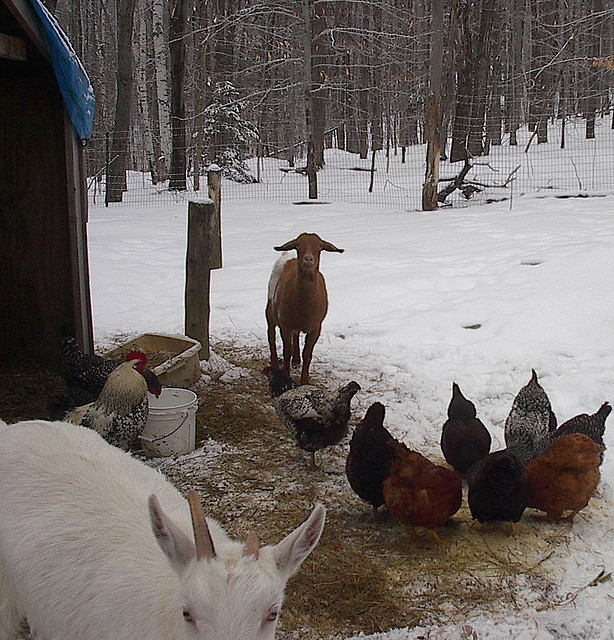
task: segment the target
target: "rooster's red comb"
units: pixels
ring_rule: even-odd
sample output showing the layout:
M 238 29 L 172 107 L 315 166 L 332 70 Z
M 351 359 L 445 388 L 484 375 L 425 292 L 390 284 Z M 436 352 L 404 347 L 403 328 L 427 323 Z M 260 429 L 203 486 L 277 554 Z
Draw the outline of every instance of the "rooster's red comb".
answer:
M 141 351 L 134 350 L 127 353 L 124 359 L 126 362 L 134 360 L 138 360 L 140 363 L 136 366 L 137 370 L 142 371 L 147 363 L 147 358 L 146 354 Z

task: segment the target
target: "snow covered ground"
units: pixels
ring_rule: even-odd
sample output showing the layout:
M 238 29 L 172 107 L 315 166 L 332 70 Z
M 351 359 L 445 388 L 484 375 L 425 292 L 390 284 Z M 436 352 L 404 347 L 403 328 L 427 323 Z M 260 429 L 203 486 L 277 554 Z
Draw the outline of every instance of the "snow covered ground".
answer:
M 426 455 L 436 450 L 454 379 L 478 408 L 478 414 L 493 434 L 493 449 L 504 447 L 503 425 L 514 396 L 535 368 L 560 423 L 580 412 L 594 413 L 604 401 L 614 402 L 614 194 L 597 197 L 560 199 L 538 194 L 484 206 L 432 213 L 395 211 L 363 205 L 222 204 L 223 268 L 212 273 L 212 337 L 263 348 L 267 340 L 264 314 L 268 276 L 277 254 L 272 247 L 310 230 L 346 250 L 344 254 L 323 254 L 321 264 L 329 289 L 330 306 L 311 369 L 330 368 L 343 380 L 350 375 L 360 382 L 382 376 L 377 397 L 369 397 L 368 385 L 359 395 L 361 408 L 378 399 L 387 406 L 387 428 Z M 166 206 L 90 208 L 89 237 L 95 340 L 107 345 L 115 334 L 145 332 L 182 333 L 187 205 Z M 391 631 L 371 639 L 464 638 L 488 639 L 613 638 L 614 589 L 609 577 L 614 565 L 612 538 L 614 493 L 614 427 L 610 423 L 599 495 L 589 504 L 590 516 L 580 513 L 570 530 L 570 543 L 557 562 L 561 592 L 574 595 L 554 610 L 477 615 L 446 627 Z

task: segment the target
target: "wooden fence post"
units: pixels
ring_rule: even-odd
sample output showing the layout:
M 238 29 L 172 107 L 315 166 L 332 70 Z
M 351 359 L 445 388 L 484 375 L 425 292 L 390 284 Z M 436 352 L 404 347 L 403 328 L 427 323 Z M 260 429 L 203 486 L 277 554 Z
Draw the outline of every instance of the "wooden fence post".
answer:
M 213 241 L 214 204 L 209 198 L 197 201 L 190 201 L 188 205 L 188 231 L 186 265 L 185 304 L 185 334 L 201 343 L 200 359 L 208 360 L 210 356 L 209 331 L 210 307 L 210 268 L 209 264 Z
M 214 216 L 213 227 L 214 236 L 210 259 L 210 269 L 217 269 L 222 267 L 221 225 L 221 179 L 222 175 L 220 166 L 214 164 L 209 166 L 208 173 L 208 194 L 214 205 L 213 216 Z
M 188 220 L 185 297 L 185 334 L 201 343 L 200 359 L 208 360 L 210 356 L 209 324 L 210 320 L 210 270 L 222 267 L 221 236 L 221 169 L 213 164 L 208 173 L 209 198 L 188 202 Z

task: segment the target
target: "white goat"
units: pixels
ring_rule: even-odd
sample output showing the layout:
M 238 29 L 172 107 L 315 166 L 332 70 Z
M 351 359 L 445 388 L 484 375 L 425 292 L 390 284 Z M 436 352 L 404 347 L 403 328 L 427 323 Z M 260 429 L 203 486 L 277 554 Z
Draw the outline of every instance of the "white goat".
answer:
M 276 346 L 276 327 L 279 326 L 283 344 L 283 367 L 286 373 L 290 374 L 290 360 L 295 365 L 300 364 L 299 337 L 300 332 L 306 333 L 303 351 L 303 362 L 301 374 L 301 384 L 309 384 L 309 369 L 315 344 L 320 336 L 322 322 L 328 310 L 328 300 L 325 280 L 319 269 L 321 250 L 343 253 L 344 249 L 340 249 L 329 242 L 323 240 L 316 234 L 303 233 L 293 240 L 274 248 L 277 251 L 289 251 L 293 249 L 297 250 L 297 258 L 291 258 L 283 254 L 274 265 L 268 284 L 268 298 L 266 313 L 272 367 L 278 367 L 279 363 Z
M 13 640 L 25 618 L 35 638 L 49 640 L 273 640 L 286 582 L 318 543 L 324 524 L 325 508 L 318 504 L 309 518 L 275 546 L 261 546 L 253 533 L 245 544 L 230 540 L 216 520 L 206 519 L 196 492 L 189 492 L 188 501 L 158 472 L 110 444 L 90 429 L 60 422 L 28 421 L 8 426 L 0 420 L 0 640 Z

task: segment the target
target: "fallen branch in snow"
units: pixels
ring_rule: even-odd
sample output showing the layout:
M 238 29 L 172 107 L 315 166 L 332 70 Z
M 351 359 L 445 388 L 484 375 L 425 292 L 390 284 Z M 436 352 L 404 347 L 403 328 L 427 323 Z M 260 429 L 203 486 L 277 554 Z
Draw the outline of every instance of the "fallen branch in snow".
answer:
M 499 184 L 493 184 L 481 183 L 477 181 L 468 181 L 467 184 L 477 185 L 486 188 L 506 188 L 513 179 L 515 173 L 522 167 L 519 164 L 515 169 L 511 171 L 511 172 L 503 183 Z
M 466 155 L 464 163 L 465 163 L 462 169 L 456 177 L 448 179 L 444 179 L 440 178 L 439 182 L 451 181 L 451 183 L 437 194 L 437 202 L 445 202 L 446 198 L 450 195 L 457 189 L 461 189 L 461 188 L 466 176 L 473 166 L 469 163 L 469 159 Z
M 497 188 L 507 188 L 517 172 L 522 166 L 519 165 L 511 171 L 504 182 L 500 184 L 492 184 L 480 182 L 476 180 L 465 180 L 466 176 L 470 170 L 475 166 L 485 166 L 489 168 L 493 171 L 497 171 L 488 163 L 479 164 L 479 163 L 470 164 L 468 158 L 466 158 L 464 167 L 455 178 L 450 178 L 440 179 L 439 182 L 452 182 L 439 192 L 437 198 L 438 202 L 445 202 L 446 198 L 457 189 L 461 191 L 466 199 L 471 198 L 476 192 L 480 192 L 484 189 Z

